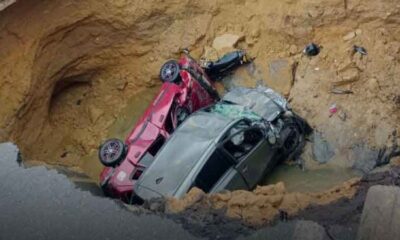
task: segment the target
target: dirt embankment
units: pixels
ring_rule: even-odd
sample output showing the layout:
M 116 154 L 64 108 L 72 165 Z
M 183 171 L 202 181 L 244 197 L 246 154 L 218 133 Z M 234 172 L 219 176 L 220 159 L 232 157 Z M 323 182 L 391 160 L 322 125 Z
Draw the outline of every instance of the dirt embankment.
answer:
M 171 213 L 181 213 L 187 210 L 196 208 L 201 209 L 213 209 L 209 211 L 221 210 L 228 218 L 242 220 L 246 224 L 256 226 L 261 226 L 271 222 L 281 215 L 286 215 L 285 218 L 290 217 L 296 214 L 301 210 L 306 208 L 311 205 L 323 205 L 331 203 L 341 198 L 351 198 L 356 193 L 359 183 L 359 179 L 352 179 L 325 192 L 317 193 L 305 193 L 287 192 L 283 183 L 279 183 L 274 185 L 262 186 L 258 186 L 253 192 L 240 190 L 238 191 L 207 195 L 199 189 L 195 188 L 190 191 L 183 199 L 168 199 L 166 206 L 166 212 Z
M 211 19 L 212 8 L 199 10 L 198 3 L 184 4 L 174 3 L 111 1 L 68 1 L 33 1 L 20 1 L 3 11 L 0 17 L 0 43 L 5 47 L 0 50 L 1 61 L 0 100 L 2 104 L 0 111 L 0 140 L 10 139 L 16 141 L 28 160 L 36 160 L 72 166 L 79 166 L 81 157 L 95 150 L 101 140 L 106 137 L 108 128 L 112 125 L 127 100 L 145 88 L 158 84 L 157 74 L 159 67 L 165 59 L 176 56 L 180 47 L 196 45 L 202 39 Z M 191 22 L 190 26 L 184 21 L 189 13 Z

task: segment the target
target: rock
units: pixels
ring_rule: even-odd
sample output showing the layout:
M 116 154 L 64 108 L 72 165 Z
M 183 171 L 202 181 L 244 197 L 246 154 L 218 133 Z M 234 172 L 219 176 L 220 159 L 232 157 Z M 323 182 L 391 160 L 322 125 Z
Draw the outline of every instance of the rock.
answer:
M 258 38 L 259 37 L 261 33 L 260 29 L 256 28 L 258 29 L 253 29 L 251 32 L 250 36 L 253 38 Z
M 207 46 L 206 47 L 205 45 L 204 50 L 203 58 L 209 61 L 217 61 L 219 58 L 219 54 L 217 50 L 211 47 Z
M 258 195 L 272 195 L 279 194 L 277 195 L 284 194 L 286 191 L 285 186 L 283 182 L 280 182 L 274 185 L 260 186 L 258 186 L 254 191 L 254 193 Z
M 353 83 L 353 82 L 358 81 L 360 77 L 359 72 L 359 71 L 357 68 L 353 67 L 354 68 L 349 68 L 340 73 L 339 75 L 341 78 L 341 80 L 333 82 L 333 86 L 340 86 Z
M 166 209 L 166 213 L 178 213 L 183 211 L 197 203 L 201 201 L 205 195 L 205 194 L 201 189 L 195 188 L 193 188 L 181 199 L 172 198 L 167 200 Z
M 289 51 L 290 55 L 294 55 L 298 53 L 299 53 L 298 47 L 296 45 L 292 45 L 289 47 Z
M 250 206 L 254 205 L 257 200 L 256 195 L 251 192 L 247 191 L 240 190 L 232 193 L 232 196 L 227 205 L 228 207 L 229 208 L 237 206 L 241 207 Z
M 121 82 L 121 83 L 117 85 L 117 89 L 120 91 L 122 91 L 127 87 L 128 83 L 129 82 L 124 81 L 126 82 Z
M 269 69 L 266 81 L 269 86 L 275 90 L 279 91 L 281 93 L 286 96 L 288 96 L 293 85 L 294 80 L 293 75 L 293 64 L 290 63 L 289 60 L 285 59 L 278 59 L 271 61 L 269 64 Z
M 358 36 L 362 34 L 362 30 L 360 29 L 356 29 L 355 34 Z
M 1 129 L 0 130 L 0 142 L 5 142 L 7 138 L 7 134 L 5 130 Z
M 348 41 L 354 38 L 355 36 L 356 38 L 356 33 L 355 32 L 351 32 L 349 33 L 343 37 L 343 38 L 344 41 Z
M 94 124 L 95 124 L 100 117 L 104 114 L 104 111 L 101 109 L 99 109 L 93 106 L 89 107 L 88 106 L 88 111 L 91 123 Z
M 352 146 L 349 158 L 350 161 L 354 161 L 352 168 L 360 171 L 364 173 L 367 173 L 371 171 L 377 166 L 377 162 L 379 159 L 379 151 L 370 149 L 365 146 L 361 145 L 357 145 L 353 147 Z
M 16 0 L 1 0 L 0 3 L 0 11 L 4 10 L 6 8 L 16 2 Z
M 222 35 L 215 38 L 213 42 L 212 47 L 218 51 L 223 49 L 226 48 L 235 48 L 237 44 L 239 41 L 244 39 L 244 35 L 236 35 L 227 33 L 227 34 Z
M 308 11 L 308 15 L 312 18 L 316 18 L 322 15 L 323 15 L 324 11 L 322 8 L 312 8 Z
M 266 227 L 262 229 L 258 230 L 249 236 L 243 237 L 239 237 L 240 240 L 244 239 L 251 240 L 268 239 L 291 240 L 328 240 L 330 239 L 325 230 L 322 226 L 314 222 L 310 221 L 304 221 L 302 220 L 300 221 L 280 222 L 272 227 Z
M 351 68 L 347 70 L 341 74 L 342 79 L 345 81 L 357 81 L 359 78 L 359 70 L 356 68 Z
M 369 91 L 372 93 L 379 91 L 380 89 L 379 81 L 375 78 L 370 78 L 367 82 L 367 86 Z
M 320 163 L 327 163 L 335 154 L 333 147 L 324 139 L 320 133 L 316 132 L 313 135 L 313 144 L 312 151 L 313 159 L 319 162 Z
M 358 231 L 357 240 L 370 240 L 374 239 L 387 240 L 398 239 L 400 235 L 400 188 L 393 186 L 372 186 L 368 191 L 361 218 L 360 226 Z

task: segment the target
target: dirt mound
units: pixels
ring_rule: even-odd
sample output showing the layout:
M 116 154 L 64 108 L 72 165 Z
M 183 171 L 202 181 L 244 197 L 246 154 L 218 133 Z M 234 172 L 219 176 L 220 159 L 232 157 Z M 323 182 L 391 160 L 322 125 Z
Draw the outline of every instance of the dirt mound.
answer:
M 88 1 L 84 3 L 77 1 L 68 2 L 62 1 L 41 2 L 31 1 L 20 1 L 1 12 L 0 41 L 6 47 L 0 50 L 1 61 L 0 99 L 2 106 L 0 110 L 0 140 L 11 139 L 17 142 L 27 159 L 78 167 L 82 157 L 96 150 L 100 141 L 105 138 L 111 125 L 115 122 L 119 113 L 128 99 L 147 88 L 159 83 L 157 76 L 159 66 L 168 58 L 177 56 L 180 46 L 195 46 L 204 35 L 211 18 L 211 9 L 205 8 L 201 11 L 192 11 L 194 5 L 147 2 L 139 4 L 122 1 Z M 191 25 L 185 24 L 186 16 L 179 13 L 190 13 Z
M 356 193 L 359 179 L 353 179 L 325 192 L 319 193 L 305 193 L 287 192 L 283 183 L 279 183 L 274 185 L 264 186 L 258 186 L 253 192 L 241 190 L 208 195 L 196 188 L 192 189 L 183 199 L 168 199 L 166 207 L 166 212 L 171 213 L 180 213 L 191 208 L 201 208 L 218 210 L 222 210 L 229 218 L 242 220 L 245 224 L 260 226 L 272 221 L 281 214 L 286 214 L 289 216 L 293 216 L 299 211 L 313 204 L 321 205 L 328 204 L 342 198 L 351 198 Z

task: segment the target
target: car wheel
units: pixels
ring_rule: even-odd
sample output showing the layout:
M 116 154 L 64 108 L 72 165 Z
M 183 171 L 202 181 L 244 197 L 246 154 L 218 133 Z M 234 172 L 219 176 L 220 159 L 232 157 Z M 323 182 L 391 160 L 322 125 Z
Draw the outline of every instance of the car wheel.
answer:
M 168 82 L 175 83 L 179 82 L 180 78 L 180 68 L 178 62 L 174 60 L 170 60 L 163 64 L 163 65 L 160 70 L 160 78 L 162 82 Z
M 284 119 L 284 126 L 282 132 L 284 132 L 288 131 L 288 134 L 282 145 L 283 151 L 283 155 L 285 159 L 294 160 L 302 153 L 303 148 L 305 145 L 305 135 L 301 128 L 294 117 Z
M 113 167 L 120 163 L 125 157 L 127 152 L 125 144 L 120 140 L 118 139 L 109 139 L 104 142 L 99 148 L 99 156 L 100 162 L 104 165 L 108 167 Z

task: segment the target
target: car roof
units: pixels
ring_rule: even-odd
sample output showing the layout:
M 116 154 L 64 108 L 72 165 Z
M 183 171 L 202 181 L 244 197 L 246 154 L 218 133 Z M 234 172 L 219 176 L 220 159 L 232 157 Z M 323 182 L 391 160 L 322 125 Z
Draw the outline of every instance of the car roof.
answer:
M 267 87 L 261 86 L 255 88 L 250 88 L 238 87 L 233 89 L 226 94 L 223 98 L 224 101 L 230 102 L 246 107 L 255 113 L 262 117 L 268 121 L 272 121 L 283 111 L 288 110 L 288 104 L 286 99 L 278 93 Z
M 143 174 L 135 186 L 135 191 L 137 195 L 141 196 L 141 188 L 149 189 L 163 196 L 173 196 L 176 191 L 202 157 L 224 131 L 235 119 L 230 118 L 220 114 L 216 114 L 212 112 L 198 111 L 185 120 L 179 128 L 175 132 L 159 152 L 151 165 Z

